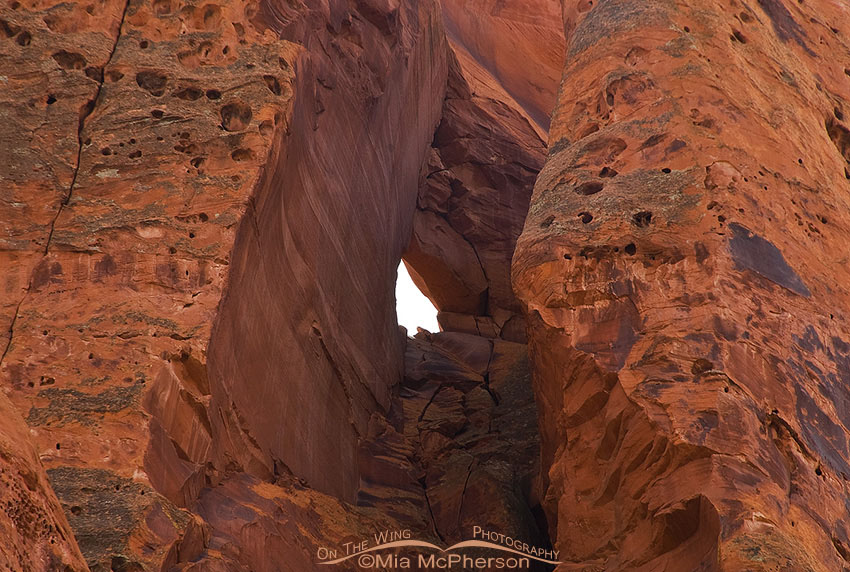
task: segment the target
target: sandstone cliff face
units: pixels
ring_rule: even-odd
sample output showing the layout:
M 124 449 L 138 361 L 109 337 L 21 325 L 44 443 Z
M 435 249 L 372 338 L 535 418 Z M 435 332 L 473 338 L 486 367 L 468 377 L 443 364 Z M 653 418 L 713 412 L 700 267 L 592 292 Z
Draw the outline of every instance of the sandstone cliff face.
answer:
M 403 338 L 399 333 L 392 302 L 396 263 L 409 235 L 415 196 L 402 190 L 416 188 L 423 155 L 439 117 L 445 82 L 445 51 L 439 16 L 432 2 L 379 9 L 303 6 L 297 12 L 266 3 L 256 21 L 277 34 L 291 38 L 304 47 L 295 63 L 297 83 L 291 118 L 279 154 L 268 162 L 241 225 L 231 258 L 229 290 L 222 302 L 208 354 L 214 398 L 213 423 L 232 444 L 227 449 L 243 467 L 257 462 L 270 474 L 280 462 L 316 489 L 353 501 L 359 481 L 356 461 L 358 438 L 366 433 L 371 413 L 389 411 L 392 386 L 398 383 L 402 370 Z
M 830 0 L 740 2 L 481 0 L 112 1 L 96 4 L 11 1 L 0 14 L 0 112 L 8 127 L 0 135 L 0 321 L 0 536 L 0 564 L 11 570 L 170 570 L 199 572 L 317 570 L 316 548 L 368 536 L 377 529 L 409 528 L 420 538 L 447 544 L 466 538 L 474 524 L 560 550 L 561 570 L 841 570 L 849 567 L 847 410 L 850 358 L 846 206 L 850 185 L 848 7 Z M 403 337 L 393 312 L 394 270 L 401 256 L 439 311 L 442 332 Z
M 515 107 L 529 116 L 534 124 L 545 132 L 548 128 L 557 90 L 563 72 L 564 50 L 564 38 L 561 2 L 549 0 L 446 0 L 441 2 L 447 35 L 455 51 L 464 50 L 490 77 L 484 82 L 506 93 L 510 98 L 499 97 L 510 107 Z M 490 126 L 502 126 L 502 121 Z
M 1 364 L 5 389 L 32 429 L 35 443 L 92 570 L 126 566 L 152 569 L 197 556 L 211 532 L 190 513 L 200 491 L 232 473 L 247 472 L 266 479 L 289 469 L 318 489 L 352 500 L 358 484 L 355 445 L 371 413 L 389 408 L 389 388 L 401 377 L 403 345 L 390 304 L 394 267 L 409 233 L 419 167 L 439 116 L 445 82 L 445 50 L 436 7 L 430 3 L 357 9 L 300 6 L 294 32 L 284 27 L 286 15 L 242 3 L 155 2 L 112 3 L 100 8 L 79 4 L 20 5 L 4 9 L 4 114 L 15 128 L 3 134 L 9 185 L 3 203 L 4 332 L 10 332 Z M 408 185 L 415 192 L 398 196 L 395 184 Z M 355 266 L 345 258 L 375 252 Z
M 32 500 L 29 515 L 48 530 L 3 526 L 10 536 L 9 568 L 111 570 L 277 570 L 283 560 L 302 570 L 314 567 L 315 548 L 385 527 L 409 526 L 435 539 L 460 539 L 478 516 L 524 535 L 537 535 L 532 482 L 537 472 L 535 419 L 522 344 L 480 337 L 525 338 L 509 283 L 508 263 L 544 153 L 545 109 L 553 103 L 556 46 L 537 59 L 546 73 L 532 85 L 480 30 L 474 33 L 459 7 L 428 2 L 140 2 L 9 4 L 2 12 L 3 113 L 11 128 L 2 134 L 4 188 L 0 262 L 6 274 L 0 304 L 3 320 L 2 387 L 31 429 L 12 423 L 0 433 L 16 445 L 9 456 L 10 499 Z M 450 271 L 482 275 L 476 307 L 445 304 L 445 328 L 475 332 L 405 342 L 395 323 L 392 296 L 395 266 L 411 235 L 415 210 L 419 236 L 434 236 L 432 213 L 444 218 L 479 257 L 449 261 Z M 521 24 L 514 3 L 481 6 L 514 40 L 531 28 L 559 37 L 560 23 L 546 20 L 551 2 Z M 434 198 L 427 179 L 429 156 L 444 164 L 451 197 Z M 449 47 L 443 25 L 448 21 L 469 40 Z M 470 129 L 480 136 L 497 127 L 483 149 L 460 135 Z M 427 279 L 435 296 L 452 297 L 451 287 Z M 505 461 L 516 446 L 529 452 L 519 463 Z M 498 491 L 489 516 L 479 511 L 494 489 Z M 417 210 L 417 202 L 446 201 L 445 205 Z M 486 219 L 473 211 L 491 202 Z M 41 460 L 27 452 L 31 440 Z
M 86 566 L 61 507 L 51 487 L 46 474 L 29 440 L 28 430 L 25 423 L 4 394 L 0 394 L 0 498 L 2 502 L 0 513 L 0 565 L 5 570 L 25 569 L 34 570 L 58 570 L 64 572 L 85 570 Z
M 541 407 L 543 466 L 549 466 L 546 506 L 555 542 L 569 561 L 586 570 L 841 570 L 848 567 L 848 442 L 848 285 L 846 205 L 850 194 L 846 117 L 850 92 L 847 7 L 839 2 L 566 2 L 567 63 L 550 133 L 550 154 L 539 178 L 513 262 L 514 286 L 527 308 L 537 396 Z
M 282 123 L 290 96 L 288 63 L 294 49 L 249 27 L 243 5 L 209 5 L 109 2 L 100 7 L 78 3 L 15 4 L 3 11 L 12 37 L 4 38 L 4 113 L 15 129 L 6 132 L 3 149 L 9 153 L 10 186 L 5 192 L 3 268 L 9 268 L 3 295 L 4 307 L 16 309 L 7 319 L 9 339 L 1 364 L 5 391 L 31 427 L 34 441 L 88 563 L 93 570 L 159 566 L 192 521 L 181 508 L 204 486 L 203 460 L 212 445 L 205 405 L 209 398 L 202 363 L 211 319 L 222 290 L 233 233 L 272 141 L 275 122 Z

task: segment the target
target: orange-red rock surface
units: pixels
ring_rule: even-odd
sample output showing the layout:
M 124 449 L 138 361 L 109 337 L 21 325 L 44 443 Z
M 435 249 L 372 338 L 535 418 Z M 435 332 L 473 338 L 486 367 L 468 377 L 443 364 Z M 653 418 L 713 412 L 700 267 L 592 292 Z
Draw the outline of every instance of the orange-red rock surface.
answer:
M 517 75 L 518 59 L 503 57 L 500 45 L 521 40 L 531 30 L 560 38 L 560 21 L 552 18 L 554 1 L 522 16 L 514 3 L 483 6 L 505 37 L 500 41 L 470 27 L 463 8 L 429 1 L 287 2 L 110 1 L 99 3 L 11 2 L 0 11 L 0 97 L 7 128 L 0 136 L 4 188 L 0 208 L 2 352 L 0 375 L 11 413 L 0 434 L 12 444 L 8 482 L 30 484 L 30 492 L 12 489 L 3 499 L 32 503 L 26 516 L 48 530 L 6 526 L 10 569 L 54 570 L 60 561 L 77 570 L 278 570 L 284 560 L 299 570 L 314 567 L 316 547 L 368 534 L 375 527 L 409 527 L 432 539 L 460 539 L 497 489 L 487 522 L 538 536 L 534 514 L 537 437 L 523 344 L 470 335 L 406 342 L 396 324 L 392 296 L 396 266 L 414 228 L 433 234 L 414 214 L 431 156 L 445 162 L 449 180 L 468 186 L 472 195 L 442 212 L 480 254 L 479 273 L 487 273 L 483 308 L 445 307 L 446 329 L 465 329 L 481 320 L 485 337 L 523 340 L 523 325 L 509 285 L 509 260 L 544 152 L 545 117 L 554 99 L 559 41 L 536 56 L 542 76 Z M 405 377 L 405 350 L 435 357 Z M 474 128 L 476 138 L 496 129 L 487 146 L 478 149 L 461 135 Z M 514 446 L 529 451 L 515 468 L 506 460 Z M 490 201 L 485 219 L 473 212 Z M 463 273 L 468 257 L 452 267 Z
M 5 570 L 59 570 L 66 572 L 86 570 L 86 565 L 67 520 L 49 482 L 43 467 L 29 439 L 27 426 L 4 394 L 0 394 L 0 503 L 0 538 L 4 539 L 0 545 L 0 566 Z
M 263 571 L 319 569 L 317 551 L 388 529 L 410 529 L 418 539 L 447 544 L 468 538 L 476 525 L 559 550 L 563 571 L 850 570 L 850 443 L 850 267 L 846 259 L 850 186 L 850 8 L 836 0 L 679 1 L 589 0 L 105 0 L 99 3 L 13 0 L 0 9 L 0 271 L 0 568 L 18 571 Z M 395 268 L 402 255 L 415 281 L 437 306 L 442 331 L 405 338 L 394 317 Z
M 549 137 L 549 157 L 535 187 L 528 218 L 513 261 L 514 285 L 527 310 L 536 392 L 540 406 L 544 466 L 549 466 L 545 503 L 553 541 L 565 560 L 584 570 L 843 570 L 850 566 L 850 520 L 848 516 L 850 343 L 850 278 L 846 252 L 848 240 L 848 102 L 850 98 L 850 12 L 843 2 L 763 0 L 722 2 L 566 1 L 567 63 Z
M 3 285 L 3 388 L 30 426 L 34 442 L 90 566 L 96 570 L 125 565 L 156 569 L 178 552 L 191 560 L 184 541 L 193 531 L 192 506 L 202 490 L 229 474 L 245 472 L 266 479 L 290 470 L 317 489 L 352 501 L 358 486 L 357 442 L 371 414 L 389 409 L 389 390 L 401 377 L 404 342 L 396 326 L 391 299 L 396 261 L 408 238 L 421 160 L 437 123 L 445 87 L 445 42 L 438 12 L 432 2 L 353 8 L 302 5 L 292 18 L 276 4 L 151 2 L 12 4 L 3 9 L 3 115 L 11 127 L 4 132 Z M 412 189 L 405 199 L 397 184 Z

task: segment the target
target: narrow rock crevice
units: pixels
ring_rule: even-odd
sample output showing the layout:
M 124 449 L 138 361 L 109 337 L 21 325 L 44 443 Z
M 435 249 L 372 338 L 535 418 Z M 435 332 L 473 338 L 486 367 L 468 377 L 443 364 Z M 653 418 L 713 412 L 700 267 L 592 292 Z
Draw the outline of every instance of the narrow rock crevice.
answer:
M 93 112 L 101 94 L 105 79 L 105 73 L 111 62 L 121 39 L 125 20 L 131 1 L 127 0 L 123 6 L 116 36 L 106 61 L 97 74 L 97 86 L 94 96 L 84 104 L 80 111 L 80 115 L 77 130 L 77 146 L 76 161 L 68 191 L 61 201 L 57 210 L 51 222 L 44 248 L 44 256 L 48 254 L 57 221 L 72 198 L 81 166 L 82 154 L 85 143 L 83 137 L 86 120 Z
M 83 134 L 85 119 L 90 115 L 99 96 L 104 82 L 104 76 L 103 72 L 112 59 L 120 39 L 124 21 L 129 4 L 129 0 L 127 0 L 123 9 L 115 41 L 111 49 L 104 67 L 100 69 L 98 84 L 94 97 L 85 104 L 81 110 L 77 132 L 77 148 L 75 165 L 67 193 L 60 202 L 59 206 L 50 223 L 42 257 L 39 262 L 47 256 L 52 239 L 56 222 L 71 198 L 76 182 L 80 167 L 82 151 L 84 145 Z M 0 367 L 12 344 L 14 329 L 20 309 L 29 295 L 32 284 L 32 279 L 30 279 L 22 297 L 17 305 L 8 330 L 9 336 L 3 352 L 0 356 Z
M 426 484 L 422 481 L 422 489 L 430 521 L 431 526 L 435 535 L 438 537 L 441 542 L 445 543 L 446 539 L 440 531 L 435 518 L 430 499 L 428 493 Z
M 3 351 L 2 355 L 0 355 L 0 367 L 1 369 L 4 360 L 12 344 L 12 340 L 13 338 L 15 325 L 22 305 L 26 299 L 31 285 L 31 280 L 27 286 L 25 293 L 21 300 L 17 305 L 13 314 L 8 330 L 8 338 Z

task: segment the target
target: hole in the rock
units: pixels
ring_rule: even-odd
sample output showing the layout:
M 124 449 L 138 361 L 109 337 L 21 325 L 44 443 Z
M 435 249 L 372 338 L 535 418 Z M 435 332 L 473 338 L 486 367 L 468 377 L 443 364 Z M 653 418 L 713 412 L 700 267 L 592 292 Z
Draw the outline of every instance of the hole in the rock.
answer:
M 203 91 L 195 87 L 186 87 L 174 93 L 173 92 L 173 96 L 180 99 L 189 101 L 193 101 L 198 99 L 203 96 Z
M 86 76 L 95 81 L 99 82 L 103 82 L 103 73 L 102 69 L 92 66 L 86 67 L 84 72 Z
M 649 226 L 652 220 L 652 211 L 641 211 L 634 214 L 632 218 L 633 224 L 639 227 L 643 228 Z
M 275 77 L 271 75 L 264 75 L 263 79 L 267 87 L 273 94 L 277 95 L 281 95 L 282 89 L 279 80 Z
M 582 184 L 576 187 L 575 191 L 577 194 L 587 196 L 595 194 L 603 190 L 604 186 L 603 182 L 597 181 L 590 181 Z
M 398 324 L 404 326 L 407 330 L 409 335 L 415 334 L 418 326 L 434 333 L 440 330 L 437 321 L 437 310 L 432 303 L 419 289 L 413 281 L 404 262 L 400 261 L 397 272 L 396 291 L 396 309 Z

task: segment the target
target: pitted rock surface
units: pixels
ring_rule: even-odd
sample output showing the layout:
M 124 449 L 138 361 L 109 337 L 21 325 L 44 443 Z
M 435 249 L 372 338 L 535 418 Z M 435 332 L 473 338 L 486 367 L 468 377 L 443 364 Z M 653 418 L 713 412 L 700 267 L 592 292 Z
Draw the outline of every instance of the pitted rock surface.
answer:
M 512 265 L 514 287 L 527 312 L 536 393 L 540 405 L 543 464 L 549 467 L 545 505 L 553 540 L 570 564 L 586 570 L 846 570 L 850 527 L 846 502 L 848 466 L 846 396 L 850 303 L 845 248 L 848 238 L 847 109 L 850 91 L 847 7 L 836 2 L 602 2 L 566 1 L 567 63 L 550 131 L 549 157 L 538 179 Z

